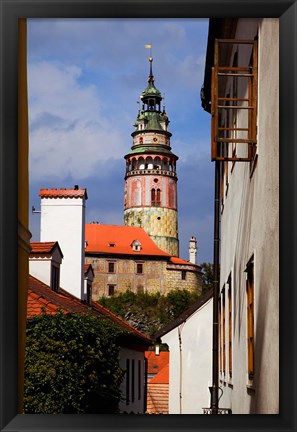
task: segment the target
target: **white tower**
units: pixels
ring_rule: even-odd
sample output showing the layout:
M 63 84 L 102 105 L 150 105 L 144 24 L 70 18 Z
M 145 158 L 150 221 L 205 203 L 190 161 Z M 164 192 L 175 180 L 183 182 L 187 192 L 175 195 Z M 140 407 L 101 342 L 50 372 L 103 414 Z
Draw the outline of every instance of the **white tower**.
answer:
M 189 261 L 194 264 L 197 265 L 197 242 L 196 237 L 192 236 L 189 242 Z
M 58 241 L 64 257 L 60 275 L 60 286 L 71 294 L 80 299 L 85 300 L 86 298 L 84 291 L 85 229 L 85 202 L 87 199 L 87 193 L 86 189 L 80 189 L 77 185 L 72 189 L 41 189 L 39 195 L 41 198 L 40 242 L 54 241 Z

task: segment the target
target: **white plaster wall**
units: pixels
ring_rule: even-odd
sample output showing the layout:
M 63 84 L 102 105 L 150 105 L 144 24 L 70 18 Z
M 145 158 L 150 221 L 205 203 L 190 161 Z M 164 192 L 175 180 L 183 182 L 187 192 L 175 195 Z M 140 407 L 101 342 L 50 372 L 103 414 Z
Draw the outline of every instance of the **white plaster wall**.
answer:
M 273 414 L 279 411 L 279 350 L 278 346 L 279 338 L 279 218 L 279 145 L 278 137 L 279 109 L 278 90 L 279 86 L 278 25 L 278 19 L 260 19 L 255 27 L 255 20 L 239 20 L 236 39 L 253 39 L 256 33 L 256 27 L 259 27 L 258 130 L 258 161 L 252 177 L 249 163 L 236 163 L 233 170 L 229 175 L 229 186 L 221 219 L 221 276 L 220 285 L 222 289 L 231 271 L 233 284 L 233 373 L 232 382 L 222 376 L 221 384 L 225 392 L 220 403 L 220 407 L 231 407 L 233 413 L 260 413 Z M 254 253 L 255 289 L 255 370 L 254 385 L 249 388 L 247 376 L 246 280 L 244 271 L 249 260 Z M 228 337 L 228 325 L 226 331 Z
M 162 343 L 168 344 L 170 353 L 169 378 L 169 414 L 203 414 L 202 409 L 210 406 L 210 396 L 209 387 L 212 381 L 212 327 L 213 303 L 212 299 L 206 303 L 182 324 L 171 331 L 162 337 Z M 179 330 L 181 336 L 182 345 L 182 350 L 180 353 L 179 342 Z
M 42 282 L 49 286 L 50 286 L 51 280 L 51 264 L 52 262 L 51 258 L 35 258 L 29 260 L 29 274 L 38 279 Z
M 41 198 L 41 210 L 40 241 L 58 241 L 64 257 L 60 272 L 60 286 L 78 298 L 84 299 L 83 289 L 84 269 L 84 248 L 85 236 L 84 232 L 85 218 L 85 200 L 80 198 Z
M 123 399 L 119 406 L 121 412 L 131 413 L 138 414 L 136 413 L 142 414 L 144 410 L 144 386 L 145 382 L 144 371 L 144 352 L 121 347 L 120 352 L 120 365 L 122 369 L 126 370 L 126 359 L 130 359 L 130 401 L 128 405 L 126 403 L 126 375 L 125 375 L 121 385 L 121 390 Z M 134 381 L 135 385 L 134 387 L 135 397 L 134 402 L 131 401 L 132 389 L 132 384 L 131 373 L 132 371 L 131 366 L 133 358 L 135 362 L 135 376 Z M 141 371 L 141 380 L 142 378 L 140 400 L 138 397 L 138 362 L 140 359 Z

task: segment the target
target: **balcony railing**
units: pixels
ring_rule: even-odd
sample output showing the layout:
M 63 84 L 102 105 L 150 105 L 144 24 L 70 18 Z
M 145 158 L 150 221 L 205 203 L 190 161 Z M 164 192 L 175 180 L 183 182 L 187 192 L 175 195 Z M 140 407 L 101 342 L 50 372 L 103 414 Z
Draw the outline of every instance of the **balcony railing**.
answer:
M 128 176 L 139 175 L 147 174 L 154 175 L 165 175 L 173 177 L 176 177 L 176 173 L 172 171 L 159 169 L 135 169 L 137 170 L 132 170 L 127 172 L 126 174 L 127 178 Z

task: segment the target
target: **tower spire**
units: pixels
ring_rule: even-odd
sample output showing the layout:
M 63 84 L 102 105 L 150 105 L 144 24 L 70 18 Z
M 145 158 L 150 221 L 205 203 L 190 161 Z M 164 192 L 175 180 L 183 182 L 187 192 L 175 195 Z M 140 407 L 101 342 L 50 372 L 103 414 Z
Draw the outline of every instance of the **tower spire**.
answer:
M 150 50 L 149 60 L 150 66 L 150 71 L 148 79 L 150 86 L 154 86 L 154 78 L 152 68 L 153 59 L 152 54 L 152 45 L 150 44 L 148 44 L 144 47 Z

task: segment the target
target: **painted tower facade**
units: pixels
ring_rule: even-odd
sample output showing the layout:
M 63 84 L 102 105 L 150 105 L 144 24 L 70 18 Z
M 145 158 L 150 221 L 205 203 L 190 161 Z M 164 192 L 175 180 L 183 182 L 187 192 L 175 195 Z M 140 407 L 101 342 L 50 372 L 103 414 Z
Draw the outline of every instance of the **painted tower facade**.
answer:
M 133 141 L 130 153 L 125 156 L 126 166 L 124 208 L 124 223 L 128 226 L 134 226 L 143 228 L 159 247 L 173 256 L 179 256 L 178 223 L 177 198 L 177 186 L 176 163 L 178 157 L 171 152 L 170 139 L 172 135 L 168 130 L 169 121 L 165 111 L 165 106 L 161 107 L 162 96 L 159 90 L 155 87 L 152 66 L 153 58 L 149 57 L 150 71 L 147 88 L 142 92 L 141 97 L 142 108 L 139 110 L 132 135 Z

